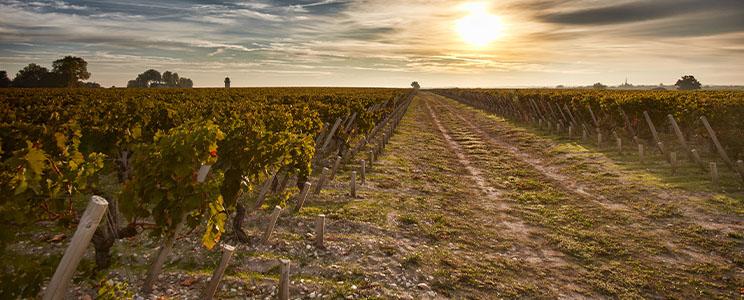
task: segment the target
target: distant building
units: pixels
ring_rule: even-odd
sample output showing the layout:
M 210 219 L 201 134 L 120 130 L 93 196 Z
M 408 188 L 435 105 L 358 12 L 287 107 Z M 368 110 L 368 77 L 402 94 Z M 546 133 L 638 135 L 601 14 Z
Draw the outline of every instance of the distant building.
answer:
M 225 87 L 226 88 L 230 88 L 231 81 L 229 77 L 226 77 L 224 81 Z
M 626 78 L 624 83 L 619 86 L 621 88 L 631 88 L 634 86 L 631 84 L 629 84 L 627 78 Z

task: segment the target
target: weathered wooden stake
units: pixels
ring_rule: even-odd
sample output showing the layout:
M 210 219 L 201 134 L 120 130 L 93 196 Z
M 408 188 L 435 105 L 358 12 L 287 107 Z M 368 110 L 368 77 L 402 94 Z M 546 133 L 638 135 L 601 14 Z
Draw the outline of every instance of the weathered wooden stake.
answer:
M 316 219 L 315 226 L 315 243 L 316 247 L 320 248 L 324 248 L 324 244 L 325 222 L 325 215 L 323 214 L 319 214 Z
M 234 253 L 235 247 L 230 245 L 222 244 L 222 255 L 220 263 L 218 267 L 214 272 L 209 283 L 205 292 L 204 299 L 210 300 L 213 299 L 225 271 L 228 265 L 232 255 Z
M 254 208 L 258 208 L 262 205 L 265 200 L 266 197 L 270 190 L 272 183 L 273 182 L 276 175 L 277 174 L 273 174 L 272 176 L 268 178 L 264 184 L 259 192 L 259 194 L 255 205 Z
M 676 175 L 677 163 L 677 154 L 675 151 L 671 151 L 673 152 L 670 152 L 670 160 L 672 175 Z
M 321 172 L 316 188 L 314 192 L 315 194 L 319 194 L 321 191 L 326 179 L 326 175 L 329 171 L 329 169 L 325 167 L 321 170 Z
M 678 140 L 680 144 L 684 149 L 687 153 L 688 157 L 695 163 L 699 165 L 704 171 L 705 167 L 701 160 L 698 159 L 700 158 L 691 152 L 695 150 L 688 145 L 687 141 L 684 136 L 675 119 L 670 113 L 667 116 L 671 126 L 676 135 Z
M 329 132 L 323 145 L 320 152 L 322 153 L 331 141 L 340 124 L 342 120 L 341 118 L 337 118 L 337 119 L 332 128 Z
M 642 144 L 638 144 L 639 161 L 642 163 L 644 162 L 644 145 Z
M 621 154 L 621 156 L 623 152 L 623 148 L 622 139 L 620 137 L 617 137 L 616 140 L 616 144 L 618 152 L 618 154 Z
M 568 128 L 568 137 L 569 139 L 573 139 L 573 126 L 569 125 Z
M 282 210 L 280 206 L 275 206 L 275 207 L 272 213 L 269 218 L 269 222 L 263 237 L 263 242 L 264 244 L 268 243 L 272 233 L 275 227 Z
M 588 138 L 588 134 L 586 129 L 584 129 L 586 128 L 582 129 L 582 141 L 584 141 L 585 142 Z
M 283 193 L 286 188 L 290 178 L 291 177 L 289 172 L 285 172 L 284 176 L 282 178 L 278 187 L 277 192 L 279 194 Z
M 602 133 L 598 131 L 597 134 L 597 146 L 600 147 L 601 147 L 602 143 Z
M 338 155 L 335 161 L 330 175 L 329 178 L 330 181 L 334 180 L 334 179 L 342 160 L 342 157 Z
M 356 197 L 356 171 L 352 171 L 351 176 L 351 184 L 350 182 L 351 192 L 350 190 L 351 197 Z
M 711 162 L 709 163 L 710 173 L 713 185 L 716 186 L 719 184 L 719 175 L 717 165 L 715 162 Z
M 67 287 L 73 276 L 77 267 L 81 260 L 100 222 L 108 207 L 108 203 L 104 198 L 97 196 L 92 196 L 82 216 L 75 232 L 66 250 L 51 279 L 49 284 L 45 290 L 43 300 L 59 299 L 63 299 L 67 291 Z
M 361 160 L 360 162 L 361 180 L 361 185 L 365 185 L 366 181 L 366 162 L 365 160 Z
M 724 162 L 730 169 L 736 173 L 738 173 L 742 180 L 744 181 L 744 171 L 740 170 L 729 157 L 720 143 L 717 137 L 715 132 L 710 125 L 706 117 L 702 115 L 700 118 L 709 134 L 709 136 L 713 142 L 719 154 L 724 161 Z
M 664 143 L 662 141 L 658 141 L 660 142 L 657 142 L 657 146 L 665 160 L 668 162 L 670 161 L 670 158 L 668 156 L 668 152 L 666 151 Z
M 299 195 L 297 199 L 297 202 L 295 208 L 295 212 L 299 212 L 303 206 L 307 198 L 307 196 L 312 185 L 310 182 L 305 182 L 303 186 L 303 188 Z
M 697 163 L 702 164 L 702 160 L 701 159 L 698 151 L 696 150 L 698 149 L 691 149 L 690 152 L 693 157 L 694 161 Z M 703 165 L 704 167 L 704 164 Z
M 289 300 L 290 271 L 290 260 L 284 259 L 280 259 L 280 269 L 279 290 L 278 295 L 280 300 Z

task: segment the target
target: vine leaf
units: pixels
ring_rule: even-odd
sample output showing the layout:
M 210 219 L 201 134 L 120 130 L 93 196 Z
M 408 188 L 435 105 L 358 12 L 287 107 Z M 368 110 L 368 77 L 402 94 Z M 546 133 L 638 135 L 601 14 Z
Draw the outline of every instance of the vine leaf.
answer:
M 210 250 L 218 243 L 221 237 L 227 217 L 227 213 L 223 205 L 223 199 L 221 195 L 214 201 L 209 203 L 209 217 L 205 233 L 203 236 L 202 241 L 203 246 Z

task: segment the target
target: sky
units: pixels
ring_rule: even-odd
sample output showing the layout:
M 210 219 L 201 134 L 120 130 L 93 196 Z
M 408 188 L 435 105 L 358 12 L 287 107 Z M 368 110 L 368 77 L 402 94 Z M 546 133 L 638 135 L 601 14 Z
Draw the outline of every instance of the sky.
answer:
M 21 67 L 33 62 L 51 68 L 51 62 L 66 55 L 81 56 L 89 63 L 90 79 L 105 86 L 122 86 L 147 69 L 168 70 L 192 79 L 197 87 L 222 86 L 225 76 L 230 76 L 233 86 L 358 86 L 407 87 L 415 79 L 424 87 L 507 87 L 590 85 L 597 82 L 616 86 L 627 79 L 634 84 L 674 84 L 681 75 L 692 74 L 704 84 L 717 85 L 744 84 L 744 0 L 559 0 L 445 1 L 423 0 L 360 0 L 154 1 L 0 0 L 0 70 L 7 70 L 12 77 Z

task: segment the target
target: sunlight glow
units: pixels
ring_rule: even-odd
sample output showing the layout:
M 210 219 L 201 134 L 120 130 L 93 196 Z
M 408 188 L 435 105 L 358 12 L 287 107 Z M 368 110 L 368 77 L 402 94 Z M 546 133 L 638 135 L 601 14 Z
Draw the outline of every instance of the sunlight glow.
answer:
M 468 11 L 469 14 L 456 21 L 455 29 L 463 40 L 469 45 L 477 47 L 483 47 L 502 37 L 504 33 L 504 24 L 499 16 L 491 14 L 488 10 L 488 5 L 485 3 L 469 3 L 462 6 L 464 10 Z

